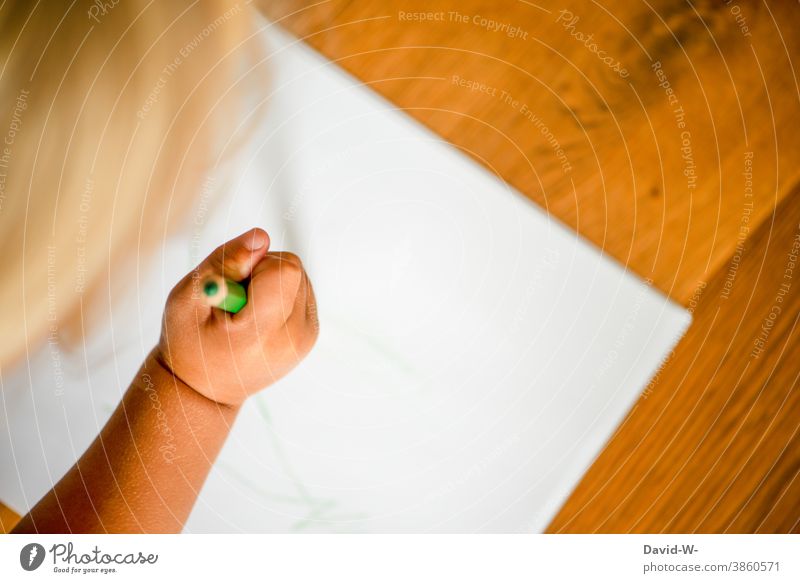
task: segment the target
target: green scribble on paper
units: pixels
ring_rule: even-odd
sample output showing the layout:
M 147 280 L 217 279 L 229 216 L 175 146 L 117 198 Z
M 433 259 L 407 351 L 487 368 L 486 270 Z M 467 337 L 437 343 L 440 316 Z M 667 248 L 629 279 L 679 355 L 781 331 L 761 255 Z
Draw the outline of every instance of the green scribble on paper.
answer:
M 300 478 L 274 431 L 272 418 L 266 403 L 259 396 L 254 398 L 257 409 L 269 433 L 268 440 L 277 458 L 282 469 L 294 487 L 295 495 L 284 495 L 271 492 L 230 465 L 220 462 L 220 468 L 225 470 L 231 477 L 264 499 L 289 504 L 297 505 L 304 509 L 305 515 L 289 527 L 295 532 L 303 531 L 315 526 L 319 527 L 323 524 L 336 524 L 336 532 L 357 532 L 355 522 L 367 519 L 369 515 L 362 513 L 336 513 L 339 504 L 334 498 L 322 498 L 314 496 Z

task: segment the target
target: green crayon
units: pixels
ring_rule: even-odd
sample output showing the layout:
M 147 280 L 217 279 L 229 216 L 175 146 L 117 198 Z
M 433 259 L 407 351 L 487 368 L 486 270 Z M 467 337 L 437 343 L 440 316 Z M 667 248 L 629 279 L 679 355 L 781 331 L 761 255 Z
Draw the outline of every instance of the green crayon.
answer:
M 203 283 L 203 292 L 207 303 L 212 306 L 231 313 L 237 313 L 247 304 L 246 290 L 240 283 L 218 276 L 213 276 L 205 279 Z

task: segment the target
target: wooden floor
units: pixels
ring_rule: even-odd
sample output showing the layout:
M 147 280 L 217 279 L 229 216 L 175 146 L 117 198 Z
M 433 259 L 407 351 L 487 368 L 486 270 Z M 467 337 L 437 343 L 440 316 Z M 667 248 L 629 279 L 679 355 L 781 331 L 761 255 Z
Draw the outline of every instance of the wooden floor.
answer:
M 692 327 L 552 523 L 551 532 L 800 532 L 800 391 L 798 387 L 800 368 L 800 263 L 796 263 L 800 232 L 800 92 L 798 84 L 800 12 L 794 3 L 777 1 L 756 6 L 737 0 L 573 2 L 557 4 L 520 0 L 255 0 L 269 16 L 497 174 L 624 265 L 694 312 Z M 420 20 L 422 13 L 432 13 L 433 20 Z
M 800 331 L 797 327 L 800 310 L 800 94 L 797 77 L 800 58 L 800 11 L 788 1 L 756 6 L 742 2 L 615 1 L 558 3 L 558 8 L 525 0 L 358 0 L 344 1 L 258 0 L 269 16 L 494 172 L 633 271 L 694 312 L 694 324 L 550 526 L 551 532 L 800 532 L 800 389 Z M 421 13 L 433 13 L 434 20 L 419 20 Z

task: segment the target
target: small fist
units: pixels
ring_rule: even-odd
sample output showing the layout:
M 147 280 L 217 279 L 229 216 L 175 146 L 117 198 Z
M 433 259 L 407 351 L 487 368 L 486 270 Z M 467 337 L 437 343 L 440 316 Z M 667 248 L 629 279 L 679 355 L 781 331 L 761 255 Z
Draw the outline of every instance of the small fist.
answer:
M 291 253 L 270 253 L 268 233 L 260 229 L 252 229 L 218 248 L 193 271 L 181 280 L 170 293 L 164 314 L 161 337 L 155 352 L 156 358 L 178 378 L 208 398 L 224 405 L 238 406 L 251 395 L 283 377 L 307 355 L 316 341 L 319 330 L 315 300 L 311 284 L 299 258 Z M 247 304 L 235 315 L 207 305 L 202 292 L 203 283 L 209 276 L 219 276 L 242 283 L 247 288 Z

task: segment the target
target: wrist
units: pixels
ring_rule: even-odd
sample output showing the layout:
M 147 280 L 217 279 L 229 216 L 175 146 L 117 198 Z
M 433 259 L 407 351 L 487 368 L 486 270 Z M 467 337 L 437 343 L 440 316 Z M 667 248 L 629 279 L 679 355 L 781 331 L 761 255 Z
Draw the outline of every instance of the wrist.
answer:
M 242 403 L 229 403 L 220 401 L 213 398 L 203 391 L 191 385 L 175 372 L 168 359 L 158 346 L 151 351 L 146 359 L 142 371 L 143 375 L 146 374 L 157 377 L 165 382 L 173 384 L 178 391 L 188 391 L 200 397 L 211 405 L 227 410 L 238 411 L 241 407 Z

